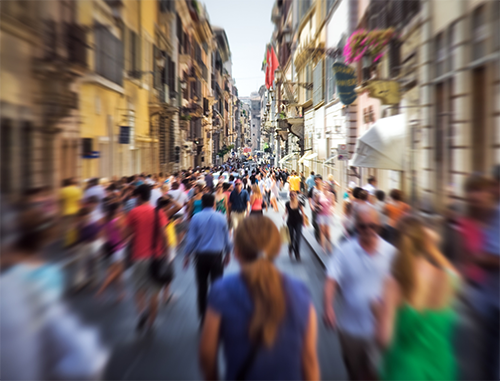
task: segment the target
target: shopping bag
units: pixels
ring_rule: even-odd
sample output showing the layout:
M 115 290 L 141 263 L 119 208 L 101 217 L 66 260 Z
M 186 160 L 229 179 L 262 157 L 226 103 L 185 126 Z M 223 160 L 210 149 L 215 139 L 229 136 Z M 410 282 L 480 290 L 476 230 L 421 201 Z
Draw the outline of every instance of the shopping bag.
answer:
M 309 225 L 309 220 L 308 216 L 304 214 L 303 217 L 304 226 L 308 227 Z
M 282 225 L 280 229 L 280 234 L 282 242 L 283 243 L 285 244 L 290 242 L 290 239 L 288 227 L 286 225 Z

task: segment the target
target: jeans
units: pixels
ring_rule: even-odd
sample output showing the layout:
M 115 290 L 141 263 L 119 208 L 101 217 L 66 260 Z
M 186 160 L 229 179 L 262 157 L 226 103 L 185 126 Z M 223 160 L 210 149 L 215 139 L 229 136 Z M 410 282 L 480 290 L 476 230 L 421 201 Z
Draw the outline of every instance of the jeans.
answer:
M 484 362 L 482 367 L 484 376 L 482 380 L 494 381 L 498 381 L 498 368 L 499 364 L 498 361 L 500 353 L 500 308 L 491 306 L 490 305 L 488 313 L 484 316 L 483 327 L 484 328 L 483 335 L 483 358 Z
M 380 352 L 373 338 L 364 338 L 353 336 L 347 333 L 340 331 L 339 334 L 339 339 L 342 351 L 342 355 L 346 369 L 348 374 L 349 380 L 377 380 L 377 363 L 379 362 Z
M 206 311 L 208 290 L 208 280 L 209 276 L 211 284 L 212 284 L 223 275 L 223 267 L 222 254 L 215 253 L 211 254 L 205 253 L 205 254 L 196 254 L 196 278 L 198 289 L 198 294 L 197 299 L 199 316 L 203 319 Z
M 317 241 L 319 242 L 320 238 L 320 233 L 319 226 L 317 222 L 317 213 L 313 211 L 312 212 L 312 225 L 314 229 L 314 235 Z
M 297 260 L 300 260 L 300 247 L 302 224 L 299 224 L 293 225 L 289 223 L 287 224 L 290 236 L 289 251 L 294 253 Z

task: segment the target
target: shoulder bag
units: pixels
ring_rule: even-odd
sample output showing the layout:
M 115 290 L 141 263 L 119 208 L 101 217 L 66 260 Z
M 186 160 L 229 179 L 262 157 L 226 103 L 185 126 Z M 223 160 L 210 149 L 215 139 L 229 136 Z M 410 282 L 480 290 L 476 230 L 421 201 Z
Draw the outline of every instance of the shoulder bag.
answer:
M 150 263 L 149 268 L 149 273 L 153 281 L 154 281 L 162 285 L 168 285 L 173 280 L 174 276 L 174 272 L 173 261 L 170 261 L 168 257 L 165 253 L 159 257 L 155 257 L 155 252 L 158 235 L 160 228 L 158 225 L 158 217 L 159 209 L 155 207 L 155 213 L 153 234 L 153 238 L 151 248 L 152 254 Z

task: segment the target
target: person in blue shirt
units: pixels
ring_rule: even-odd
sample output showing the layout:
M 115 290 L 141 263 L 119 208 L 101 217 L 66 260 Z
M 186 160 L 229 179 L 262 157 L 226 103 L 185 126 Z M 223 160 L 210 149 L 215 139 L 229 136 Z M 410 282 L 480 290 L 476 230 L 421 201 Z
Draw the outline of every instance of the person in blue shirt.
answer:
M 210 291 L 206 315 L 200 338 L 200 363 L 205 379 L 219 379 L 218 364 L 218 348 L 222 344 L 225 361 L 225 380 L 320 380 L 320 373 L 316 346 L 317 336 L 317 322 L 316 313 L 307 287 L 300 281 L 280 272 L 273 263 L 280 253 L 281 241 L 278 229 L 272 220 L 261 215 L 254 215 L 243 220 L 235 232 L 234 249 L 235 257 L 240 265 L 240 272 L 226 276 L 214 283 Z
M 311 171 L 310 176 L 306 181 L 306 184 L 309 190 L 315 186 L 315 173 Z
M 191 257 L 195 256 L 196 277 L 198 289 L 198 311 L 202 321 L 204 317 L 206 306 L 208 287 L 208 277 L 212 283 L 223 275 L 223 269 L 229 262 L 231 246 L 226 218 L 222 214 L 215 211 L 215 197 L 211 194 L 205 194 L 201 197 L 203 210 L 193 216 L 188 231 L 186 241 L 184 267 L 186 268 L 189 264 Z
M 498 380 L 500 376 L 499 352 L 500 344 L 500 266 L 500 165 L 496 165 L 493 170 L 493 180 L 491 183 L 491 193 L 493 201 L 491 207 L 490 214 L 482 230 L 484 239 L 482 252 L 473 256 L 472 260 L 485 271 L 485 279 L 477 288 L 474 297 L 473 305 L 475 305 L 478 315 L 477 324 L 481 331 L 481 339 L 484 344 L 482 353 L 483 363 L 483 373 L 480 378 Z
M 246 216 L 249 212 L 250 206 L 250 198 L 248 192 L 242 188 L 242 183 L 239 179 L 235 181 L 235 189 L 231 193 L 229 200 L 229 215 L 231 219 L 233 229 L 236 230 L 239 224 Z

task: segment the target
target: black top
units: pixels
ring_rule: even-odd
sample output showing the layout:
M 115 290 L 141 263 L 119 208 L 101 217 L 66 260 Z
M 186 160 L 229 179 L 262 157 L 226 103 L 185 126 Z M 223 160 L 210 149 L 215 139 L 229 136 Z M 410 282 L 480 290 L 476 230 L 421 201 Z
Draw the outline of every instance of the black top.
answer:
M 297 209 L 292 209 L 290 205 L 290 202 L 286 202 L 286 204 L 285 204 L 288 214 L 288 218 L 287 223 L 291 225 L 295 225 L 302 224 L 303 220 L 302 214 L 300 210 L 300 204 Z

